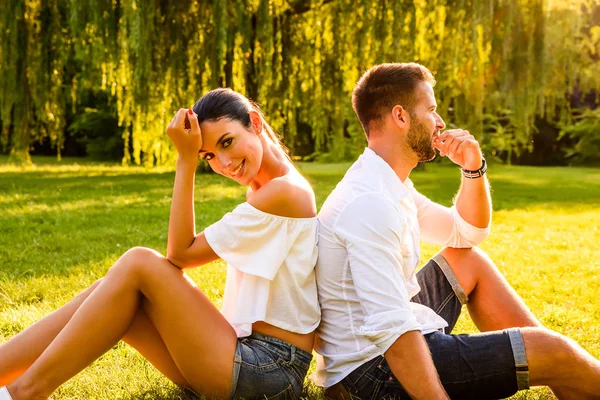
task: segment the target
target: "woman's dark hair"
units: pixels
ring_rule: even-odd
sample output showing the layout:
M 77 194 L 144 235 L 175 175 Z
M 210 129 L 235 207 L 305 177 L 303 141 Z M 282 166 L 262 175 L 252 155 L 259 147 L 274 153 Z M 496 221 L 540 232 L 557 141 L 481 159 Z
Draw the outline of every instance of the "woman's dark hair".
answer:
M 224 118 L 241 123 L 245 128 L 250 129 L 251 125 L 250 112 L 254 111 L 259 114 L 268 137 L 282 152 L 290 161 L 289 150 L 282 142 L 280 136 L 275 133 L 271 127 L 266 121 L 258 105 L 247 98 L 243 95 L 228 88 L 221 88 L 210 91 L 203 96 L 193 105 L 193 111 L 197 116 L 199 124 L 205 121 L 216 121 Z

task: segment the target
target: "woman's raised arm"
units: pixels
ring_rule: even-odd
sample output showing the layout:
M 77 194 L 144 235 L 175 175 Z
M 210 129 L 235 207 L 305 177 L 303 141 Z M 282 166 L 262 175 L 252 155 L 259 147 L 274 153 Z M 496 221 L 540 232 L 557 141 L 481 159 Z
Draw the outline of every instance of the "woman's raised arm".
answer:
M 194 198 L 194 183 L 195 171 L 198 160 L 198 153 L 202 146 L 202 137 L 197 117 L 191 109 L 180 109 L 168 126 L 166 133 L 177 149 L 178 155 L 168 231 L 167 258 L 170 262 L 181 269 L 198 266 L 219 258 L 209 245 L 202 233 L 196 236 L 195 231 Z M 185 121 L 189 121 L 190 128 L 186 130 Z

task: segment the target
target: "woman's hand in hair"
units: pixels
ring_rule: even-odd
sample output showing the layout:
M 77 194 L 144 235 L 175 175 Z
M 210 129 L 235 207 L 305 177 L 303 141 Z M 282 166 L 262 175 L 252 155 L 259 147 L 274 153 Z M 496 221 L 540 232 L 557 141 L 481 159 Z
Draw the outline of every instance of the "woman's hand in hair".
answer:
M 200 127 L 196 116 L 191 109 L 180 109 L 173 118 L 166 129 L 166 133 L 176 148 L 180 159 L 184 161 L 197 163 L 198 159 L 198 153 L 202 146 L 202 139 Z

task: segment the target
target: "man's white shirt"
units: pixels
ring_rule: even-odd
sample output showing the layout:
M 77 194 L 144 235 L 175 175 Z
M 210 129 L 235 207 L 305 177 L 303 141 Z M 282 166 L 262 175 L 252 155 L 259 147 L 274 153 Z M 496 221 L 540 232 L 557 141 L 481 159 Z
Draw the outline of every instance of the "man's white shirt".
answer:
M 448 323 L 429 308 L 409 301 L 420 291 L 415 274 L 420 255 L 420 239 L 430 243 L 452 247 L 467 248 L 475 246 L 487 237 L 490 228 L 477 228 L 466 222 L 453 207 L 448 208 L 435 203 L 416 191 L 408 177 L 403 183 L 388 164 L 368 147 L 347 172 L 344 177 L 327 199 L 319 213 L 319 255 L 316 268 L 318 292 L 322 315 L 315 344 L 317 354 L 317 372 L 311 376 L 318 386 L 329 387 L 337 383 L 359 366 L 377 356 L 384 354 L 397 338 L 408 331 L 419 330 L 424 334 L 446 327 Z

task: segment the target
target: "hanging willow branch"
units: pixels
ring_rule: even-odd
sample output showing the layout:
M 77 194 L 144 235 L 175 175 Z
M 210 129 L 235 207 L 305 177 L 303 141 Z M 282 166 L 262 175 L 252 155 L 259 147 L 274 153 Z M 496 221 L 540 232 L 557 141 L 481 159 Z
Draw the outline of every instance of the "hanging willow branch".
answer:
M 529 149 L 535 117 L 567 121 L 571 117 L 570 94 L 600 92 L 600 28 L 593 19 L 598 7 L 594 0 L 563 2 L 544 0 L 427 0 L 221 0 L 178 2 L 155 0 L 0 0 L 0 118 L 3 147 L 26 160 L 32 142 L 49 138 L 60 152 L 69 113 L 75 111 L 81 91 L 93 89 L 109 92 L 126 140 L 124 162 L 151 165 L 162 164 L 173 158 L 173 150 L 162 131 L 177 108 L 188 107 L 205 92 L 219 86 L 230 86 L 260 103 L 273 127 L 284 136 L 287 146 L 300 155 L 312 150 L 330 154 L 333 159 L 353 157 L 364 145 L 364 137 L 349 103 L 353 86 L 363 72 L 375 63 L 417 61 L 427 66 L 436 74 L 439 110 L 448 121 L 470 130 L 486 143 L 502 150 L 521 151 Z

